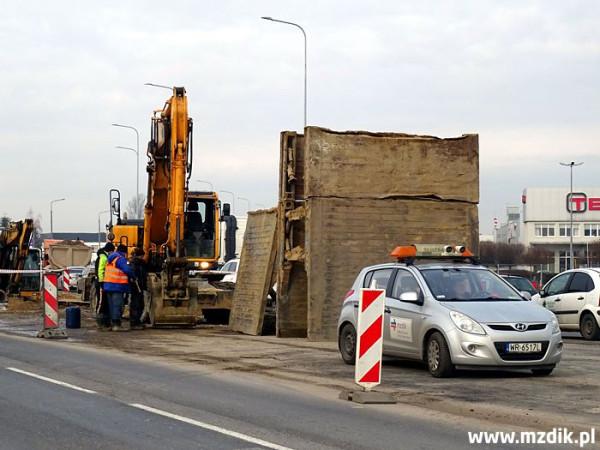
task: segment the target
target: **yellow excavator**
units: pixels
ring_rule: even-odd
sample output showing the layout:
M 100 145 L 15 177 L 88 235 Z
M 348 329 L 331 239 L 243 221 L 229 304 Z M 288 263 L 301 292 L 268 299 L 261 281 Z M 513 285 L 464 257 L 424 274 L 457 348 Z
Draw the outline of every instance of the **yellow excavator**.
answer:
M 28 270 L 39 270 L 41 262 L 41 253 L 39 249 L 30 248 L 30 242 L 34 227 L 33 219 L 23 219 L 25 220 L 9 222 L 7 229 L 0 231 L 0 269 L 15 271 Z M 0 273 L 0 301 L 6 301 L 9 295 L 13 294 L 25 299 L 39 300 L 40 275 L 32 273 Z
M 111 218 L 108 237 L 115 244 L 126 244 L 130 252 L 136 247 L 143 248 L 148 269 L 148 294 L 145 313 L 153 326 L 193 326 L 204 318 L 212 322 L 226 322 L 232 302 L 232 285 L 220 282 L 225 274 L 216 270 L 220 254 L 221 221 L 229 219 L 230 213 L 229 203 L 222 206 L 215 192 L 190 191 L 188 186 L 192 168 L 192 119 L 188 117 L 187 93 L 183 87 L 174 87 L 172 96 L 167 100 L 163 108 L 155 111 L 152 118 L 151 137 L 147 151 L 148 160 L 147 169 L 148 177 L 147 194 L 143 220 L 131 220 L 120 216 L 120 192 L 114 188 L 110 192 Z

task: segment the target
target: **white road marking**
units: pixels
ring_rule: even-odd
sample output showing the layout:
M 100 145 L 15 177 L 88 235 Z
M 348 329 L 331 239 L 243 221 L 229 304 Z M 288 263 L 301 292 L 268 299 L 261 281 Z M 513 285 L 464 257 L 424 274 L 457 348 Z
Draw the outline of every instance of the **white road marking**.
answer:
M 87 389 L 74 385 L 64 382 L 36 374 L 12 367 L 6 367 L 6 369 L 14 372 L 29 376 L 34 378 L 65 387 L 82 392 L 90 394 L 96 394 L 96 391 L 91 390 Z
M 209 424 L 189 418 L 150 407 L 142 404 L 132 403 L 130 406 L 149 412 L 173 419 L 212 431 L 262 446 L 263 447 L 276 450 L 293 450 L 287 447 L 265 441 L 257 438 Z

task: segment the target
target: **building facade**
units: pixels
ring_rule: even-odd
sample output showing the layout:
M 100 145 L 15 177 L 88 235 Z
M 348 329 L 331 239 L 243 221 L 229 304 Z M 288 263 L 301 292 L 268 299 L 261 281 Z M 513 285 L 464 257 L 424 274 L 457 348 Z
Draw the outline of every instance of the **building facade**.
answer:
M 527 188 L 523 191 L 522 200 L 522 222 L 520 232 L 520 242 L 527 246 L 539 246 L 550 252 L 553 256 L 548 259 L 548 271 L 559 272 L 570 268 L 570 255 L 569 251 L 571 232 L 571 209 L 573 212 L 572 217 L 573 251 L 575 259 L 575 267 L 600 266 L 600 261 L 597 254 L 594 250 L 600 246 L 600 188 L 580 188 L 574 189 L 572 198 L 568 188 Z

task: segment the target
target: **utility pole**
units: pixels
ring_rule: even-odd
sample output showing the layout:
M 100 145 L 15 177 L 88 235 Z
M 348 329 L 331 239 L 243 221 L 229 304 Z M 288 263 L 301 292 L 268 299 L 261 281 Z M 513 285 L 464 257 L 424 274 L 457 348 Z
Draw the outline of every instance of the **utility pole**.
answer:
M 573 166 L 582 166 L 584 162 L 576 163 L 572 161 L 568 163 L 558 163 L 562 166 L 570 167 L 570 191 L 567 203 L 569 207 L 570 217 L 570 251 L 569 249 L 570 257 L 570 265 L 569 269 L 574 269 L 573 237 L 573 204 L 572 200 L 573 194 Z
M 61 199 L 56 199 L 51 201 L 50 204 L 50 231 L 52 239 L 54 238 L 53 231 L 53 204 L 58 202 L 66 200 L 65 198 L 59 198 Z
M 302 26 L 296 23 L 264 16 L 260 19 L 276 22 L 293 26 L 297 28 L 302 32 L 304 40 L 304 126 L 306 129 L 307 123 L 307 38 L 306 33 Z

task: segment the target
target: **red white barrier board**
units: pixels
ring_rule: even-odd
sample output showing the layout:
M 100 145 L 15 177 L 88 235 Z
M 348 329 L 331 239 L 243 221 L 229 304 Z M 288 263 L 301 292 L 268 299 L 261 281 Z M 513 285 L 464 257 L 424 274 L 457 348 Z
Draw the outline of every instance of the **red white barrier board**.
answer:
M 44 274 L 44 328 L 57 328 L 59 324 L 58 302 L 57 275 L 53 273 Z
M 69 292 L 70 291 L 71 283 L 71 277 L 69 272 L 66 268 L 63 272 L 63 278 L 62 283 L 63 291 Z
M 355 382 L 362 387 L 369 390 L 381 383 L 381 366 L 383 343 L 384 305 L 385 295 L 385 291 L 381 289 L 361 289 L 358 314 L 357 344 L 355 372 Z

